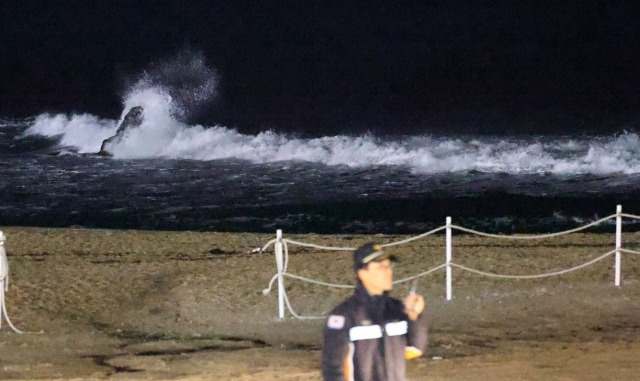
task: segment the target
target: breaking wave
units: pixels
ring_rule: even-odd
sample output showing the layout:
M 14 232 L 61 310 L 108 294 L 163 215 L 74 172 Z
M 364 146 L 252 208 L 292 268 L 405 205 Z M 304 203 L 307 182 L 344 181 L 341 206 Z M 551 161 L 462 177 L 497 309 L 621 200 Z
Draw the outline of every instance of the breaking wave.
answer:
M 208 160 L 236 158 L 256 163 L 265 163 L 292 160 L 353 167 L 386 166 L 405 166 L 418 173 L 468 172 L 472 171 L 494 173 L 525 174 L 529 173 L 580 174 L 592 173 L 600 175 L 613 173 L 632 174 L 640 173 L 640 137 L 635 133 L 624 133 L 613 136 L 570 137 L 464 136 L 454 137 L 410 136 L 399 139 L 368 135 L 356 136 L 341 135 L 307 139 L 291 137 L 270 131 L 252 135 L 242 134 L 233 129 L 220 126 L 187 125 L 177 120 L 168 112 L 169 101 L 159 93 L 148 89 L 143 93 L 138 93 L 145 98 L 145 120 L 142 126 L 132 130 L 113 150 L 115 159 L 154 158 Z M 40 135 L 59 139 L 59 144 L 82 153 L 97 152 L 103 140 L 114 134 L 120 121 L 102 119 L 86 114 L 69 116 L 44 114 L 37 117 L 26 131 L 24 135 Z
M 128 130 L 122 139 L 110 146 L 114 159 L 164 158 L 171 159 L 211 160 L 235 158 L 255 163 L 267 163 L 281 161 L 303 161 L 335 166 L 363 167 L 378 166 L 404 166 L 417 173 L 475 172 L 521 174 L 543 173 L 558 174 L 640 174 L 640 138 L 636 133 L 628 132 L 612 136 L 590 136 L 568 137 L 546 136 L 407 136 L 402 138 L 367 135 L 355 136 L 343 135 L 304 139 L 268 131 L 253 135 L 242 134 L 232 128 L 218 125 L 211 126 L 189 125 L 187 115 L 207 106 L 217 95 L 218 76 L 216 71 L 207 67 L 200 53 L 182 52 L 176 58 L 153 66 L 142 74 L 126 93 L 123 99 L 124 108 L 120 120 L 102 119 L 89 114 L 69 115 L 42 114 L 28 121 L 28 127 L 17 139 L 38 135 L 54 139 L 61 149 L 82 153 L 95 153 L 99 151 L 102 141 L 112 136 L 131 107 L 140 106 L 144 107 L 144 120 L 141 126 Z

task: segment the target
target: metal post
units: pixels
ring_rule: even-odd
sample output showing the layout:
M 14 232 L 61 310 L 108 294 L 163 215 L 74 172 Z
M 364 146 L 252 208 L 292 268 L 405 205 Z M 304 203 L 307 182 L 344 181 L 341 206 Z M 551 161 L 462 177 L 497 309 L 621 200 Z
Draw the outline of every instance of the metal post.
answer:
M 284 318 L 284 286 L 282 272 L 283 274 L 283 253 L 282 234 L 282 230 L 277 230 L 277 240 L 275 244 L 275 251 L 276 259 L 278 274 L 278 302 L 279 318 Z
M 451 221 L 451 217 L 446 217 L 446 300 L 448 301 L 452 300 L 452 269 L 451 265 L 452 259 L 452 244 Z
M 616 214 L 617 212 L 616 223 L 616 238 L 615 269 L 615 286 L 620 286 L 621 276 L 621 252 L 620 250 L 622 245 L 621 240 L 622 231 L 621 220 L 622 206 L 617 204 L 617 209 Z

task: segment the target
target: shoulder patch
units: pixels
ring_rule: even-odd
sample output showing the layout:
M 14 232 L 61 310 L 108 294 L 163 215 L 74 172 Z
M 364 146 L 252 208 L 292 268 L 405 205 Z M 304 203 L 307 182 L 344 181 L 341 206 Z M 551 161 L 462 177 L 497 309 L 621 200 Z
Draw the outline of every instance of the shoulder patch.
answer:
M 344 316 L 336 315 L 330 315 L 327 320 L 327 327 L 331 329 L 342 329 L 344 326 L 345 318 Z

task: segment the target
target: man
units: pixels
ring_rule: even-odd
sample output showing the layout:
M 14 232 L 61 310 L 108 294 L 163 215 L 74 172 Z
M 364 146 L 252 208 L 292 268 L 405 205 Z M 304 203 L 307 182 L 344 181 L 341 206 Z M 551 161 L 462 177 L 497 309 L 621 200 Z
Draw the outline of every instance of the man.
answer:
M 347 380 L 362 381 L 405 381 L 405 359 L 420 357 L 427 341 L 427 333 L 425 325 L 420 319 L 425 305 L 423 297 L 416 293 L 412 293 L 402 302 L 387 295 L 392 288 L 393 268 L 397 258 L 384 252 L 379 244 L 369 243 L 360 247 L 353 253 L 354 269 L 357 275 L 357 285 L 354 294 L 334 309 L 326 320 L 324 330 L 324 344 L 322 356 L 322 373 L 325 381 Z

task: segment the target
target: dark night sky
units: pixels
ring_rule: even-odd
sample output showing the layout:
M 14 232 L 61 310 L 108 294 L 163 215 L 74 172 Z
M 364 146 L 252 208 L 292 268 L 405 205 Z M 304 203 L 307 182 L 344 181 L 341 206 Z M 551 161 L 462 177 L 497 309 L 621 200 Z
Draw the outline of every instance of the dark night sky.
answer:
M 529 0 L 510 2 L 500 6 L 478 5 L 479 1 L 402 2 L 398 1 L 344 2 L 312 1 L 115 1 L 6 1 L 0 3 L 0 116 L 26 116 L 46 112 L 85 112 L 116 119 L 122 111 L 121 96 L 127 83 L 151 64 L 186 48 L 201 50 L 209 65 L 217 69 L 221 77 L 219 102 L 199 116 L 201 123 L 216 121 L 248 131 L 272 128 L 290 131 L 327 133 L 368 130 L 389 133 L 436 131 L 496 132 L 506 129 L 537 133 L 562 132 L 607 132 L 636 127 L 640 120 L 640 6 L 637 1 L 546 2 Z

